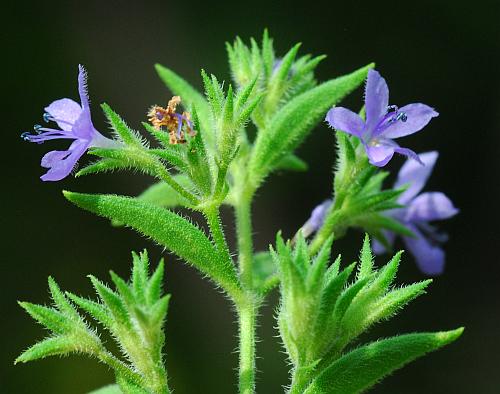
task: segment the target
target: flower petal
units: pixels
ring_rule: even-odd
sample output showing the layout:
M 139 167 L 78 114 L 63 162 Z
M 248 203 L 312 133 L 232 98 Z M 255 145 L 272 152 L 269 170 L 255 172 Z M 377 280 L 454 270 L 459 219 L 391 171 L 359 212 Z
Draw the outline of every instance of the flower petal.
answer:
M 78 89 L 80 97 L 81 104 L 84 109 L 88 109 L 90 107 L 89 103 L 89 99 L 87 87 L 87 73 L 83 66 L 79 64 L 78 85 Z
M 82 108 L 79 104 L 72 100 L 68 98 L 64 98 L 52 102 L 49 106 L 45 107 L 45 111 L 53 117 L 60 128 L 65 131 L 71 131 L 73 125 L 79 117 L 82 112 Z
M 69 175 L 79 159 L 84 154 L 88 147 L 88 143 L 80 140 L 76 140 L 71 145 L 67 151 L 57 151 L 49 152 L 42 160 L 42 164 L 50 164 L 50 168 L 48 172 L 39 178 L 44 181 L 58 181 Z M 55 154 L 52 152 L 63 152 Z
M 424 104 L 418 103 L 406 105 L 397 111 L 406 113 L 406 120 L 404 123 L 402 120 L 396 121 L 386 128 L 382 134 L 386 138 L 397 138 L 415 133 L 427 125 L 432 118 L 439 115 L 434 109 Z
M 399 197 L 398 201 L 403 204 L 405 204 L 418 194 L 423 188 L 433 170 L 435 164 L 439 155 L 437 151 L 432 151 L 419 154 L 420 159 L 424 165 L 423 166 L 419 163 L 413 160 L 407 160 L 401 168 L 398 174 L 398 177 L 394 185 L 394 188 L 399 188 L 407 184 L 409 185 L 406 191 Z
M 365 145 L 366 152 L 370 163 L 378 167 L 382 167 L 386 165 L 390 161 L 393 156 L 395 152 L 395 147 L 390 144 L 381 143 L 374 145 Z
M 326 119 L 330 126 L 336 129 L 361 138 L 365 126 L 364 122 L 359 115 L 345 108 L 341 107 L 334 107 L 327 112 Z
M 332 204 L 332 199 L 328 199 L 323 202 L 314 208 L 309 219 L 307 221 L 302 227 L 302 231 L 303 235 L 307 238 L 307 237 L 320 229 L 324 223 L 325 217 L 329 209 Z
M 87 141 L 91 141 L 97 131 L 94 127 L 92 122 L 89 108 L 84 108 L 80 116 L 76 121 L 73 127 L 73 133 L 77 139 L 82 139 Z
M 389 96 L 389 92 L 387 84 L 385 80 L 377 71 L 370 69 L 368 73 L 367 81 L 365 89 L 365 101 L 366 119 L 367 129 L 373 130 L 383 116 L 386 114 L 388 105 Z
M 410 252 L 414 257 L 419 268 L 422 272 L 428 275 L 438 275 L 443 272 L 445 263 L 445 252 L 438 246 L 432 244 L 413 226 L 409 228 L 414 232 L 417 238 L 403 237 L 406 246 Z
M 460 212 L 454 206 L 450 199 L 444 194 L 440 192 L 429 192 L 427 193 L 423 193 L 412 200 L 407 208 L 405 220 L 411 222 L 442 220 L 450 218 Z
M 55 163 L 67 157 L 71 153 L 69 150 L 63 151 L 59 151 L 55 150 L 47 153 L 42 157 L 41 162 L 41 166 L 45 168 L 50 168 L 55 165 Z
M 420 158 L 413 150 L 407 148 L 403 148 L 398 146 L 396 147 L 395 148 L 395 152 L 410 158 L 417 162 L 420 166 L 424 166 L 424 164 Z

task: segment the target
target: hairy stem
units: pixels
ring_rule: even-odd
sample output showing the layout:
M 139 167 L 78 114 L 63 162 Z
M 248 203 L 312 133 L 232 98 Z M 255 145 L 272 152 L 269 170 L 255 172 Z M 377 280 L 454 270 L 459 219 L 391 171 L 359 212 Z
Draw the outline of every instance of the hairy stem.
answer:
M 240 306 L 238 309 L 239 321 L 239 350 L 240 354 L 239 361 L 239 394 L 253 394 L 255 389 L 255 334 L 256 312 L 257 308 L 254 302 L 250 300 L 250 302 Z
M 239 272 L 241 282 L 245 296 L 245 300 L 237 306 L 239 322 L 239 349 L 240 353 L 239 368 L 239 390 L 240 394 L 250 394 L 254 393 L 255 387 L 255 346 L 256 314 L 258 307 L 258 300 L 254 293 L 253 284 L 253 247 L 251 213 L 251 204 L 253 193 L 246 191 L 243 187 L 238 195 L 235 206 L 236 228 L 237 232 Z
M 244 289 L 251 291 L 253 290 L 253 274 L 252 270 L 253 250 L 251 211 L 251 204 L 252 196 L 242 193 L 241 197 L 237 202 L 235 207 L 236 225 L 239 256 L 238 254 L 240 279 Z

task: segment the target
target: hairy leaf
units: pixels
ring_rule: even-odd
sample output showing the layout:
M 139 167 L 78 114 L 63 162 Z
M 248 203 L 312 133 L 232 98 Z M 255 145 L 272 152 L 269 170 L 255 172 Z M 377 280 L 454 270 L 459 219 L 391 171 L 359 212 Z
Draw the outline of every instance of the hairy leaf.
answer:
M 360 393 L 371 387 L 383 378 L 413 360 L 450 343 L 456 340 L 463 333 L 463 327 L 455 330 L 443 332 L 407 334 L 386 339 L 363 346 L 345 355 L 334 362 L 316 378 L 303 394 L 353 394 Z
M 65 197 L 70 201 L 82 208 L 102 216 L 119 221 L 135 229 L 146 236 L 150 237 L 160 244 L 166 247 L 207 275 L 231 295 L 236 296 L 240 290 L 234 267 L 231 262 L 224 259 L 204 233 L 197 227 L 182 217 L 172 212 L 149 203 L 130 198 L 113 195 L 97 195 L 76 193 L 64 191 Z

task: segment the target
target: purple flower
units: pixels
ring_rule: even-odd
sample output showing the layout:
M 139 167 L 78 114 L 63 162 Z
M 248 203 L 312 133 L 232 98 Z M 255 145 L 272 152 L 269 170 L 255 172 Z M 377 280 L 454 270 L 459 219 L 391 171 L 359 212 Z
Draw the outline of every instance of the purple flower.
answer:
M 419 155 L 425 166 L 418 165 L 410 159 L 402 166 L 394 187 L 399 188 L 408 184 L 407 190 L 399 197 L 398 202 L 406 207 L 389 211 L 388 215 L 400 221 L 414 233 L 415 237 L 403 236 L 403 240 L 407 248 L 415 258 L 419 269 L 428 275 L 436 275 L 443 272 L 445 261 L 445 254 L 439 245 L 447 241 L 447 234 L 439 233 L 436 228 L 430 225 L 431 221 L 447 219 L 457 214 L 457 210 L 447 196 L 439 192 L 427 192 L 418 194 L 423 188 L 432 171 L 438 156 L 438 152 L 433 151 Z M 375 240 L 373 247 L 375 254 L 382 254 L 385 250 L 384 246 Z M 384 231 L 387 240 L 392 244 L 395 238 L 395 233 Z
M 365 92 L 366 122 L 357 114 L 343 107 L 334 107 L 327 114 L 325 120 L 334 128 L 358 137 L 364 145 L 370 163 L 379 167 L 383 167 L 388 163 L 395 153 L 399 153 L 421 162 L 417 154 L 409 149 L 400 147 L 393 139 L 412 134 L 422 129 L 434 117 L 438 116 L 437 112 L 427 105 L 419 103 L 409 104 L 401 108 L 393 105 L 388 106 L 389 92 L 387 84 L 377 71 L 369 69 Z
M 69 175 L 82 155 L 91 147 L 98 147 L 109 148 L 116 147 L 120 144 L 103 136 L 92 125 L 86 82 L 86 72 L 80 64 L 78 79 L 78 87 L 81 105 L 71 99 L 65 98 L 54 101 L 45 109 L 44 120 L 56 122 L 59 128 L 46 128 L 38 125 L 34 127 L 37 134 L 23 133 L 22 138 L 30 142 L 42 143 L 47 140 L 60 139 L 69 139 L 73 141 L 68 149 L 64 151 L 50 151 L 41 158 L 41 166 L 50 169 L 40 178 L 44 181 L 58 181 Z
M 304 237 L 307 238 L 307 237 L 320 229 L 324 223 L 325 217 L 332 203 L 332 199 L 328 199 L 319 205 L 314 208 L 309 219 L 307 221 L 302 227 L 302 232 Z

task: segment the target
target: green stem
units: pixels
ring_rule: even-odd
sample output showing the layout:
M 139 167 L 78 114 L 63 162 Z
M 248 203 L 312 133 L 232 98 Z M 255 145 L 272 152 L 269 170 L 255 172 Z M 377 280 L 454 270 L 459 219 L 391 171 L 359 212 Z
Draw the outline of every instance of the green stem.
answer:
M 239 350 L 240 354 L 239 361 L 239 394 L 253 394 L 255 389 L 255 324 L 257 307 L 253 301 L 249 300 L 250 302 L 240 306 L 238 309 L 239 321 Z
M 250 291 L 253 291 L 253 274 L 252 270 L 253 250 L 251 211 L 251 206 L 252 194 L 248 193 L 242 193 L 241 198 L 237 200 L 235 208 L 236 223 L 239 257 L 239 268 L 240 278 L 243 288 Z
M 239 366 L 239 390 L 240 394 L 253 394 L 255 389 L 255 368 L 256 314 L 258 307 L 258 299 L 254 293 L 253 284 L 253 247 L 251 213 L 251 205 L 253 193 L 247 190 L 243 186 L 235 203 L 235 213 L 238 247 L 239 275 L 245 296 L 245 300 L 237 306 L 239 322 L 239 349 L 240 353 Z

